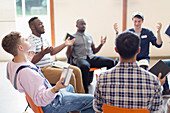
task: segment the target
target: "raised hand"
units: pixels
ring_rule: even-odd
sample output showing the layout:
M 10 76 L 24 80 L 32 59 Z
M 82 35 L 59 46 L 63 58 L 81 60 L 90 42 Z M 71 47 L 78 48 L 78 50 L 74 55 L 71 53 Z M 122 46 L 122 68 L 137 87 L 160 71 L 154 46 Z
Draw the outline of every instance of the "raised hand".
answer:
M 69 40 L 70 38 L 69 36 L 65 41 L 65 45 L 68 46 L 72 46 L 74 44 L 75 40 L 75 38 L 71 40 Z
M 165 77 L 161 79 L 162 73 L 159 73 L 158 77 L 160 81 L 161 85 L 164 85 L 166 79 L 166 75 Z
M 102 45 L 105 44 L 107 38 L 106 35 L 104 39 L 102 35 L 101 38 L 101 43 Z
M 116 23 L 115 22 L 113 26 L 116 33 L 117 35 L 119 31 L 118 30 L 118 24 Z
M 42 44 L 41 50 L 43 54 L 45 54 L 49 53 L 53 51 L 53 47 L 51 46 L 44 49 Z
M 157 32 L 161 32 L 160 31 L 162 27 L 162 23 L 159 22 L 159 24 L 158 22 L 156 28 L 157 26 Z

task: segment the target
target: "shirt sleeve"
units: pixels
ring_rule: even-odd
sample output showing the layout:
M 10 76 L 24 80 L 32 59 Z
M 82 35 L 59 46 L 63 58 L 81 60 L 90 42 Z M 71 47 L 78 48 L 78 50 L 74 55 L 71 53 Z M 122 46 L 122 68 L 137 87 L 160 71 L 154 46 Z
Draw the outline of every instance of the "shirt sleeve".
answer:
M 103 102 L 101 97 L 101 93 L 99 89 L 99 84 L 100 86 L 99 79 L 96 84 L 96 88 L 94 94 L 93 107 L 96 112 L 102 112 L 103 111 L 102 106 L 103 106 Z
M 159 46 L 157 43 L 157 39 L 155 35 L 154 35 L 152 31 L 149 31 L 149 33 L 151 40 L 150 38 L 152 45 L 154 45 L 158 48 L 160 48 L 162 46 L 162 42 Z
M 155 92 L 156 92 L 153 99 L 151 109 L 151 113 L 163 113 L 164 112 L 163 101 L 161 94 L 161 86 L 160 82 L 159 82 L 155 84 L 156 87 Z
M 92 42 L 92 46 L 94 43 L 93 38 L 90 36 Z
M 25 68 L 21 70 L 18 74 L 18 81 L 21 86 L 28 94 L 32 99 L 34 103 L 38 106 L 45 106 L 49 104 L 56 96 L 57 95 L 51 92 L 51 88 L 47 89 L 46 88 L 46 87 L 44 83 L 44 78 L 39 75 L 39 73 L 34 70 L 33 70 L 29 68 Z

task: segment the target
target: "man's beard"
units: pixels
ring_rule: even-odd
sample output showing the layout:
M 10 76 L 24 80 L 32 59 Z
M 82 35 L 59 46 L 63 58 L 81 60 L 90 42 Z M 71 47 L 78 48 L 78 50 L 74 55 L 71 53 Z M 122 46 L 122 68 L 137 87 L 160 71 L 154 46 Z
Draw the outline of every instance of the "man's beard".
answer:
M 86 29 L 79 29 L 79 31 L 83 33 L 85 30 Z
M 38 31 L 39 34 L 44 34 L 46 32 L 44 31 Z

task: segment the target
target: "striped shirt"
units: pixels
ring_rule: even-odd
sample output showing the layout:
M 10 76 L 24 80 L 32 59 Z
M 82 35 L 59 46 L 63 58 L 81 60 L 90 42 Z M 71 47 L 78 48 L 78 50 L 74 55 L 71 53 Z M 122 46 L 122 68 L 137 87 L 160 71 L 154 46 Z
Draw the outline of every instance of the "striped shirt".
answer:
M 114 106 L 116 106 L 122 108 L 126 108 L 135 109 L 144 108 L 150 110 L 151 113 L 162 113 L 163 111 L 163 101 L 161 95 L 161 85 L 159 79 L 154 75 L 147 71 L 146 71 L 138 66 L 137 63 L 119 63 L 119 64 L 112 68 L 113 69 L 108 70 L 105 72 L 101 73 L 97 82 L 94 97 L 94 101 L 93 106 L 95 110 L 95 111 L 102 112 L 102 108 L 103 104 L 108 104 Z
M 28 38 L 29 42 L 31 45 L 31 51 L 34 51 L 35 53 L 36 54 L 40 52 L 41 50 L 42 44 L 44 49 L 50 46 L 47 40 L 47 39 L 40 37 L 34 36 L 36 35 L 31 34 Z M 44 55 L 44 57 L 37 63 L 35 64 L 42 68 L 43 67 L 47 66 L 51 66 L 53 62 L 52 57 L 50 54 L 49 52 L 48 54 Z

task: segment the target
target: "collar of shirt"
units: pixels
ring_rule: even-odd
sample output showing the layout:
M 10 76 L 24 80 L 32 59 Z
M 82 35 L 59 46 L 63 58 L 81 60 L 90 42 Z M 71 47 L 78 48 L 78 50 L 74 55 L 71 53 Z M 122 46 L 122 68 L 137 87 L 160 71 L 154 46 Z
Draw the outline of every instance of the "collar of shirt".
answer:
M 31 34 L 32 37 L 37 38 L 42 38 L 40 37 L 39 37 L 33 34 Z
M 43 42 L 43 38 L 41 37 L 39 37 L 33 34 L 31 34 L 31 37 L 35 37 L 34 38 L 39 40 L 40 38 L 41 42 Z
M 123 62 L 119 62 L 117 66 L 118 67 L 133 68 L 135 68 L 139 67 L 136 62 L 126 62 L 128 63 Z
M 76 31 L 76 35 L 81 35 L 81 36 L 85 35 L 84 31 L 83 33 L 77 32 Z

